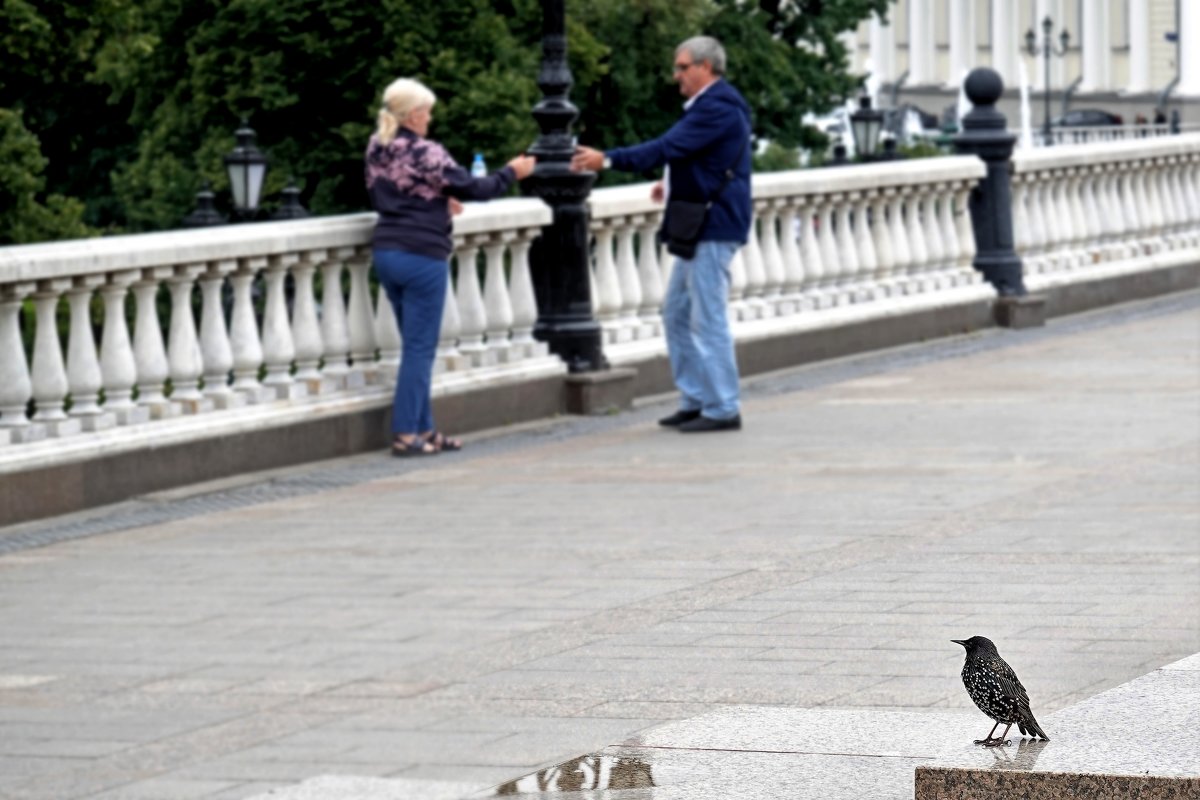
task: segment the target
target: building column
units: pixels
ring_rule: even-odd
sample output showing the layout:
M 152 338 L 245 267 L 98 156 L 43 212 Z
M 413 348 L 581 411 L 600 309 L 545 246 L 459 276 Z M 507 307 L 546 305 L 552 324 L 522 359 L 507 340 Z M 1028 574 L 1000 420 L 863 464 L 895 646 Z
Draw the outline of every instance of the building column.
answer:
M 1084 2 L 1082 6 L 1082 21 L 1083 29 L 1080 42 L 1082 49 L 1082 81 L 1079 88 L 1082 92 L 1107 90 L 1111 88 L 1110 68 L 1111 56 L 1110 27 L 1108 23 L 1109 6 L 1108 2 Z
M 1000 74 L 1006 86 L 1013 87 L 1018 85 L 1016 62 L 1018 56 L 1016 36 L 1017 10 L 1014 3 L 1001 1 L 991 3 L 992 15 L 992 68 Z
M 909 74 L 908 83 L 912 85 L 927 85 L 937 82 L 935 72 L 935 25 L 933 0 L 909 0 Z
M 895 37 L 895 29 L 891 21 L 884 23 L 877 14 L 870 18 L 869 27 L 870 59 L 872 63 L 875 80 L 874 85 L 893 82 L 896 78 L 895 61 L 896 42 Z M 895 5 L 889 11 L 895 14 Z
M 1130 93 L 1147 92 L 1151 90 L 1150 79 L 1150 53 L 1151 49 L 1150 36 L 1149 0 L 1128 0 L 1129 17 L 1127 22 L 1129 37 L 1129 73 L 1126 91 Z
M 975 0 L 949 0 L 950 69 L 947 78 L 947 85 L 957 88 L 961 85 L 966 73 L 975 66 L 976 54 Z
M 1180 81 L 1176 89 L 1177 94 L 1192 96 L 1200 96 L 1200 4 L 1192 0 L 1185 0 L 1179 4 L 1180 16 L 1178 23 L 1179 47 L 1179 69 Z

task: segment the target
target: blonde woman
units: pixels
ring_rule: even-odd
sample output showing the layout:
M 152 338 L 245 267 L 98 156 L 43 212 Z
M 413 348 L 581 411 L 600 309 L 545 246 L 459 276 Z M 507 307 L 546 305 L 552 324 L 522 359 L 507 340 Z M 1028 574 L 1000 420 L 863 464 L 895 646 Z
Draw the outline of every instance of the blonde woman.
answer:
M 366 185 L 378 219 L 372 239 L 374 263 L 381 283 L 392 303 L 402 336 L 402 358 L 395 391 L 392 419 L 392 453 L 397 456 L 423 456 L 461 449 L 462 443 L 435 430 L 431 406 L 432 370 L 446 295 L 451 251 L 451 215 L 462 211 L 461 200 L 487 200 L 503 195 L 515 181 L 523 180 L 534 170 L 535 158 L 523 155 L 513 158 L 505 167 L 485 177 L 476 178 L 456 163 L 443 146 L 427 136 L 436 98 L 432 91 L 417 81 L 401 77 L 386 88 L 375 134 L 371 137 L 366 152 Z

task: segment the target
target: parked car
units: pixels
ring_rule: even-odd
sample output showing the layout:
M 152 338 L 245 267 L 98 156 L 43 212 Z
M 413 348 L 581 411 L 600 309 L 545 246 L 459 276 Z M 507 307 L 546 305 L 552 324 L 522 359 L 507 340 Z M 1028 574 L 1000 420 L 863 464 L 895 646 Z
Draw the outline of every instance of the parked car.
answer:
M 1123 118 L 1119 115 L 1099 109 L 1075 109 L 1051 121 L 1054 127 L 1089 127 L 1119 125 L 1124 124 Z

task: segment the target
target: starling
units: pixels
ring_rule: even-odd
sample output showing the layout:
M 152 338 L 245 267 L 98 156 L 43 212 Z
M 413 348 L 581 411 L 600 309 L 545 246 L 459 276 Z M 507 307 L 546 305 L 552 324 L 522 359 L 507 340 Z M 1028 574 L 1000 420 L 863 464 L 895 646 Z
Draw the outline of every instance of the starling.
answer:
M 961 674 L 966 690 L 977 707 L 996 722 L 986 738 L 973 742 L 989 747 L 1007 744 L 1005 737 L 1013 724 L 1017 725 L 1022 735 L 1032 735 L 1048 741 L 1049 737 L 1042 731 L 1030 709 L 1028 695 L 1013 669 L 1003 660 L 990 640 L 979 635 L 966 640 L 951 640 L 966 649 L 966 658 Z M 1000 737 L 993 738 L 996 729 L 1002 722 L 1008 726 Z

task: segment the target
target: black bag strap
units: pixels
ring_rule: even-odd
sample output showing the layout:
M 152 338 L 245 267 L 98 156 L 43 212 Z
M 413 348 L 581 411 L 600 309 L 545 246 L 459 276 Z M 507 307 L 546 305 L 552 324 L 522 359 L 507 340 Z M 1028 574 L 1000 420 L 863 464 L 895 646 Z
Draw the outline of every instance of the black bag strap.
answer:
M 706 203 L 706 210 L 711 209 L 712 206 L 735 176 L 735 169 L 741 157 L 740 149 L 733 161 L 724 173 L 724 177 L 721 184 Z M 750 146 L 750 138 L 748 137 L 747 150 Z

